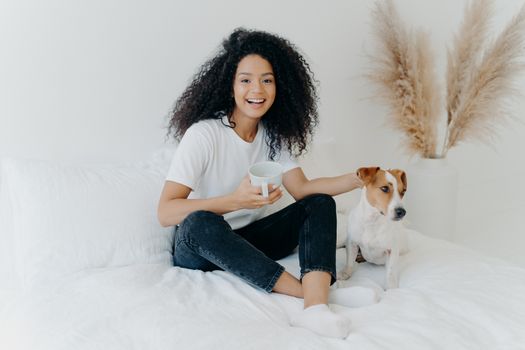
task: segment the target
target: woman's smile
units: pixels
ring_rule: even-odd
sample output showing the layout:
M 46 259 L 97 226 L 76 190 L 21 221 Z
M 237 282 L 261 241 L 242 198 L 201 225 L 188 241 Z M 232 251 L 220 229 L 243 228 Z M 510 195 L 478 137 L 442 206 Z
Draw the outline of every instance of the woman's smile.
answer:
M 265 100 L 265 99 L 260 98 L 258 99 L 247 99 L 246 101 L 250 106 L 251 108 L 256 109 L 263 108 Z

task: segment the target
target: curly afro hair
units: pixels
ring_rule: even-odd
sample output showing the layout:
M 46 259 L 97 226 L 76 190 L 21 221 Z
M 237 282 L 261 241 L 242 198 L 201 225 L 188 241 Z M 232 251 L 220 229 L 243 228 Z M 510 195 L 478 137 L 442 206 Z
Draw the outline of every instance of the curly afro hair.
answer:
M 306 150 L 313 133 L 314 127 L 318 124 L 317 97 L 313 74 L 307 62 L 292 43 L 285 39 L 266 32 L 236 28 L 229 37 L 224 40 L 217 55 L 206 62 L 177 101 L 170 115 L 168 135 L 172 134 L 179 140 L 191 125 L 203 119 L 221 119 L 223 111 L 230 119 L 234 108 L 233 89 L 234 77 L 239 62 L 246 56 L 256 54 L 267 60 L 273 68 L 276 84 L 276 96 L 273 104 L 263 117 L 262 122 L 267 131 L 266 142 L 270 149 L 269 159 L 273 159 L 283 146 L 294 156 L 299 156 Z

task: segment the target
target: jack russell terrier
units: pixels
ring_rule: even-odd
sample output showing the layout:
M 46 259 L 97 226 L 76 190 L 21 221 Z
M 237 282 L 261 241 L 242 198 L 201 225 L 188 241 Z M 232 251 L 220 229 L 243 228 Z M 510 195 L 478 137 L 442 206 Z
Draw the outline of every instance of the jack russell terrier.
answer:
M 399 277 L 398 265 L 399 255 L 408 251 L 404 227 L 401 221 L 406 213 L 402 203 L 402 200 L 407 188 L 407 181 L 405 172 L 397 169 L 391 170 L 383 170 L 378 167 L 358 168 L 357 175 L 364 183 L 359 204 L 350 213 L 348 219 L 348 236 L 346 244 L 347 259 L 345 268 L 339 272 L 338 279 L 347 279 L 351 276 L 354 264 L 360 250 L 363 258 L 368 262 L 380 265 L 386 265 L 386 289 L 397 288 Z

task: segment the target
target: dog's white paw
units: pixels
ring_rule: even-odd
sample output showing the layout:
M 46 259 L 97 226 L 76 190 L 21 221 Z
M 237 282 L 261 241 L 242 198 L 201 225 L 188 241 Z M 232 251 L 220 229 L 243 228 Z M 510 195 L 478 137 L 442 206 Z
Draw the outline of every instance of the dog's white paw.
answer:
M 346 280 L 350 278 L 352 274 L 352 268 L 345 268 L 337 273 L 337 279 L 340 280 Z

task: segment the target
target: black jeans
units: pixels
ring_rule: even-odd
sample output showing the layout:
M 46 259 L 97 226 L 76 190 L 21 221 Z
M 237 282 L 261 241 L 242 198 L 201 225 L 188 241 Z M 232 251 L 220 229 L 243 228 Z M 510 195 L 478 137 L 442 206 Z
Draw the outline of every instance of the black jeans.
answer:
M 276 282 L 284 271 L 284 267 L 274 261 L 290 255 L 298 245 L 301 271 L 301 278 L 310 271 L 328 271 L 332 277 L 331 284 L 336 281 L 335 263 L 336 241 L 336 211 L 335 202 L 330 195 L 316 194 L 304 198 L 275 213 L 234 231 L 221 215 L 206 211 L 197 211 L 188 215 L 176 229 L 174 244 L 174 266 L 205 271 L 225 270 L 270 293 Z

